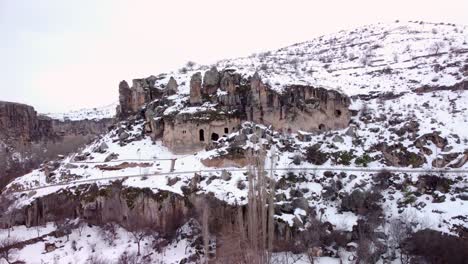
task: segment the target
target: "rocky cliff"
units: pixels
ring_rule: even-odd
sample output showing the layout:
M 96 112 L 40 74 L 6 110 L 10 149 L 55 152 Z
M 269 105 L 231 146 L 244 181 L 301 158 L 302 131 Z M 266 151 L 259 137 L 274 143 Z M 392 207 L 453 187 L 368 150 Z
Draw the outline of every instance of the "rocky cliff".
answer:
M 393 23 L 389 25 L 373 25 L 326 36 L 273 51 L 242 58 L 221 61 L 213 65 L 199 65 L 132 81 L 131 88 L 125 81 L 120 84 L 119 122 L 107 133 L 73 155 L 42 167 L 14 180 L 5 190 L 20 212 L 16 217 L 17 224 L 36 225 L 69 217 L 81 217 L 92 223 L 115 221 L 124 226 L 133 213 L 140 219 L 169 223 L 175 214 L 183 221 L 203 218 L 196 202 L 200 196 L 211 214 L 207 225 L 211 233 L 202 235 L 215 244 L 217 257 L 225 251 L 241 256 L 249 245 L 237 249 L 243 232 L 237 232 L 243 220 L 254 221 L 245 210 L 255 198 L 268 193 L 275 226 L 275 242 L 295 238 L 277 249 L 282 252 L 299 251 L 305 255 L 311 252 L 336 258 L 336 262 L 354 262 L 356 255 L 372 257 L 366 262 L 397 261 L 400 254 L 405 254 L 417 263 L 460 263 L 455 261 L 418 261 L 418 252 L 405 249 L 405 242 L 392 243 L 398 235 L 415 238 L 420 231 L 428 228 L 465 241 L 468 233 L 468 184 L 465 176 L 468 165 L 468 94 L 467 90 L 468 62 L 467 28 L 449 24 Z M 212 257 L 213 253 L 199 250 L 196 254 Z M 431 240 L 414 244 L 415 249 Z M 81 251 L 67 253 L 82 256 Z M 153 262 L 160 256 L 151 255 Z
M 16 176 L 21 175 L 34 168 L 43 161 L 56 158 L 59 155 L 67 154 L 92 141 L 97 136 L 107 131 L 108 127 L 112 124 L 113 119 L 89 120 L 78 120 L 74 121 L 68 120 L 56 120 L 44 115 L 38 115 L 34 108 L 28 105 L 18 103 L 6 102 L 0 102 L 0 187 L 2 187 L 12 178 Z

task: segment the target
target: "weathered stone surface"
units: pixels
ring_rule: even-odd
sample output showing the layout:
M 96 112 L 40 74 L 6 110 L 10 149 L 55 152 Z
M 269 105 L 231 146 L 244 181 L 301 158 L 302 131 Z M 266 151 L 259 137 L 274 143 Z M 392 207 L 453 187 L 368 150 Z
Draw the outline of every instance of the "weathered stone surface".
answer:
M 208 94 L 212 94 L 216 93 L 216 91 L 219 85 L 220 79 L 220 74 L 215 66 L 213 66 L 210 70 L 206 71 L 203 78 L 203 93 Z
M 155 99 L 161 98 L 164 94 L 164 91 L 161 90 L 154 87 L 156 82 L 158 78 L 154 76 L 150 76 L 150 77 L 138 79 L 133 79 L 131 89 L 126 81 L 122 81 L 119 85 L 119 100 L 120 104 L 117 108 L 117 115 L 120 119 L 124 119 L 129 116 L 139 113 L 142 107 L 147 103 Z
M 335 135 L 332 139 L 333 142 L 339 143 L 343 143 L 344 141 L 343 137 L 339 136 L 340 135 Z
M 176 80 L 172 77 L 170 77 L 170 78 L 166 86 L 166 87 L 165 91 L 166 95 L 170 95 L 175 94 L 178 92 L 178 85 Z
M 119 83 L 119 105 L 117 108 L 117 115 L 122 119 L 127 117 L 132 114 L 132 108 L 133 110 L 132 103 L 133 105 L 132 98 L 132 92 L 128 84 L 125 80 L 124 80 Z
M 200 72 L 198 72 L 193 75 L 192 76 L 190 82 L 190 99 L 189 101 L 191 105 L 195 105 L 203 103 L 202 102 L 201 94 L 202 86 L 202 77 Z
M 124 131 L 120 133 L 118 137 L 120 138 L 118 139 L 122 141 L 125 140 L 129 138 L 129 134 L 126 132 Z
M 6 102 L 0 101 L 0 140 L 5 142 L 11 139 L 21 144 L 26 145 L 31 142 L 55 136 L 52 126 L 52 119 L 45 117 L 38 116 L 33 107 L 28 105 L 18 103 Z
M 135 225 L 149 223 L 162 234 L 172 233 L 194 216 L 194 212 L 200 212 L 204 207 L 209 206 L 210 214 L 208 221 L 210 228 L 210 232 L 216 233 L 227 223 L 232 223 L 234 227 L 239 225 L 237 217 L 231 217 L 238 214 L 238 207 L 229 205 L 213 197 L 202 195 L 190 195 L 186 197 L 170 192 L 161 190 L 157 193 L 153 193 L 150 189 L 144 189 L 123 187 L 118 182 L 112 185 L 101 189 L 94 185 L 81 186 L 77 192 L 66 191 L 51 194 L 37 198 L 31 204 L 16 211 L 12 222 L 17 225 L 36 226 L 66 218 L 73 219 L 79 217 L 89 223 L 99 225 L 111 222 L 124 225 L 135 218 Z M 291 236 L 291 228 L 275 221 L 275 234 L 280 237 Z M 289 203 L 285 203 L 281 206 L 282 212 L 293 213 L 295 208 Z M 244 219 L 248 219 L 248 211 L 244 210 Z M 0 227 L 4 228 L 6 223 L 0 222 Z
M 275 130 L 291 133 L 299 131 L 316 132 L 346 128 L 350 120 L 350 112 L 348 108 L 350 101 L 348 97 L 335 91 L 303 85 L 290 85 L 283 94 L 275 91 L 262 81 L 261 77 L 257 72 L 251 77 L 243 77 L 232 69 L 227 69 L 220 72 L 214 67 L 204 73 L 203 80 L 201 71 L 191 75 L 189 102 L 191 106 L 201 105 L 207 101 L 216 105 L 213 109 L 194 112 L 190 111 L 164 115 L 165 109 L 174 103 L 162 97 L 146 105 L 141 114 L 146 118 L 145 132 L 150 133 L 153 138 L 162 138 L 163 143 L 176 153 L 188 153 L 205 148 L 210 148 L 219 138 L 236 130 L 243 121 L 251 121 L 271 127 Z M 132 98 L 129 113 L 135 113 L 141 110 L 145 100 L 148 103 L 148 97 L 154 99 L 154 95 L 160 89 L 151 86 L 157 77 L 134 80 L 130 93 Z M 174 90 L 177 85 L 175 79 L 171 78 L 164 91 Z M 219 87 L 222 91 L 215 93 Z M 257 141 L 255 136 L 252 140 Z

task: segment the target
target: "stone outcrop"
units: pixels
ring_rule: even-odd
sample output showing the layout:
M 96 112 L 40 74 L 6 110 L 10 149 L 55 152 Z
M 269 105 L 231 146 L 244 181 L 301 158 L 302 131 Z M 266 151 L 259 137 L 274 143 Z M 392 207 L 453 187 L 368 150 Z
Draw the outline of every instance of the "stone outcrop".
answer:
M 109 126 L 113 123 L 113 119 L 70 121 L 61 121 L 37 114 L 33 107 L 28 105 L 8 102 L 0 102 L 0 188 L 4 186 L 8 181 L 15 177 L 23 174 L 36 167 L 42 162 L 49 159 L 56 159 L 58 154 L 64 155 L 74 151 L 80 147 L 88 143 L 97 136 L 107 131 Z
M 132 91 L 129 86 L 127 82 L 124 80 L 119 83 L 119 105 L 117 111 L 118 117 L 119 115 L 122 119 L 132 114 Z
M 13 215 L 12 224 L 17 225 L 36 226 L 67 218 L 71 219 L 80 218 L 91 224 L 99 225 L 112 222 L 126 226 L 130 221 L 133 228 L 144 227 L 149 224 L 162 235 L 171 233 L 195 216 L 195 212 L 200 212 L 207 204 L 210 209 L 209 221 L 210 232 L 218 233 L 227 225 L 232 224 L 234 228 L 239 226 L 239 218 L 246 223 L 248 218 L 248 210 L 239 210 L 237 206 L 233 206 L 208 195 L 196 195 L 190 190 L 185 190 L 183 196 L 167 191 L 161 190 L 154 194 L 150 189 L 123 187 L 119 182 L 115 182 L 110 186 L 100 188 L 95 185 L 85 185 L 73 190 L 65 190 L 37 198 L 27 206 L 17 209 Z M 298 225 L 291 227 L 283 221 L 275 221 L 275 234 L 278 238 L 278 241 L 291 239 L 297 232 Z M 5 228 L 8 223 L 0 221 L 0 227 Z M 0 212 L 0 220 L 9 218 L 1 218 L 3 212 Z
M 94 137 L 95 137 L 108 131 L 108 128 L 114 123 L 114 119 L 110 118 L 105 118 L 98 120 L 76 120 L 72 121 L 68 120 L 63 121 L 59 120 L 52 119 L 52 128 L 55 133 L 59 136 L 66 137 L 83 135 L 82 136 L 88 135 Z
M 211 69 L 205 72 L 203 79 L 203 93 L 208 94 L 214 94 L 218 88 L 220 80 L 220 75 L 216 67 L 212 67 Z
M 163 144 L 168 147 L 173 151 L 177 153 L 189 153 L 201 149 L 222 137 L 237 130 L 241 123 L 239 118 L 231 117 L 216 119 L 214 116 L 207 120 L 193 119 L 190 120 L 183 116 L 177 116 L 173 121 L 165 120 L 163 132 L 162 134 Z
M 202 73 L 198 72 L 193 75 L 192 76 L 190 82 L 190 97 L 189 101 L 191 105 L 194 105 L 201 104 L 202 100 L 201 96 L 202 84 L 202 79 L 201 74 Z
M 180 113 L 177 111 L 165 114 L 165 109 L 175 103 L 167 99 L 167 95 L 172 94 L 177 88 L 177 82 L 171 77 L 166 85 L 161 84 L 164 90 L 148 85 L 148 79 L 138 79 L 130 89 L 134 95 L 139 91 L 153 96 L 139 97 L 132 101 L 133 107 L 129 112 L 136 113 L 138 109 L 143 109 L 142 114 L 146 120 L 145 131 L 150 134 L 154 139 L 162 137 L 163 143 L 173 151 L 181 153 L 188 153 L 199 150 L 210 145 L 220 137 L 236 131 L 242 122 L 249 121 L 270 126 L 274 129 L 288 133 L 292 133 L 300 131 L 315 133 L 336 129 L 341 129 L 348 126 L 351 116 L 349 109 L 350 99 L 339 92 L 318 87 L 302 85 L 292 85 L 285 87 L 284 92 L 278 92 L 263 82 L 259 74 L 255 73 L 247 79 L 233 69 L 218 71 L 215 66 L 203 74 L 199 72 L 192 75 L 190 81 L 190 91 L 188 104 L 183 107 L 193 107 Z M 202 106 L 205 102 L 215 106 L 208 109 L 193 106 Z
M 33 107 L 28 105 L 18 103 L 6 102 L 0 102 L 0 140 L 7 143 L 11 141 L 22 145 L 26 145 L 34 141 L 38 141 L 42 139 L 50 138 L 54 136 L 52 125 L 52 120 L 49 118 L 38 116 Z
M 176 80 L 172 77 L 171 76 L 166 86 L 166 95 L 172 95 L 177 93 L 178 91 L 178 85 Z

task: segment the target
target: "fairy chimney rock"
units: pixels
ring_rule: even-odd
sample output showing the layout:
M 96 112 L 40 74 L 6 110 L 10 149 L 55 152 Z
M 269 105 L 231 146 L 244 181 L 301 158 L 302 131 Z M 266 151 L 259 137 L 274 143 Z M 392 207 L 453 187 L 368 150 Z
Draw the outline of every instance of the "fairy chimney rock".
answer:
M 171 76 L 166 86 L 166 94 L 169 95 L 176 94 L 178 91 L 178 85 L 176 80 Z
M 201 94 L 202 86 L 202 76 L 200 72 L 198 72 L 193 75 L 192 76 L 190 82 L 190 104 L 193 105 L 201 104 L 202 102 Z

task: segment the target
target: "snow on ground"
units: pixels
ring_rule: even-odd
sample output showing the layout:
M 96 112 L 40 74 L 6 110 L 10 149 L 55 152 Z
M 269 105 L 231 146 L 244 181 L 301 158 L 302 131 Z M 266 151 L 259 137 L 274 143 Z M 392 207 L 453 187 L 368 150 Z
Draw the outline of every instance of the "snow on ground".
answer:
M 129 254 L 137 254 L 137 245 L 133 236 L 124 229 L 118 226 L 115 227 L 115 237 L 111 235 L 104 235 L 105 233 L 101 227 L 84 225 L 84 223 L 81 228 L 73 229 L 71 235 L 60 237 L 48 236 L 42 241 L 27 245 L 21 249 L 14 251 L 15 260 L 22 260 L 29 264 L 48 264 L 57 263 L 84 264 L 91 263 L 91 259 L 99 259 L 103 261 L 109 261 L 112 263 L 116 263 L 119 257 L 125 252 Z M 180 261 L 196 251 L 191 245 L 192 241 L 188 241 L 187 234 L 192 231 L 185 225 L 179 229 L 177 237 L 159 252 L 152 248 L 152 236 L 145 237 L 141 243 L 141 250 L 142 256 L 146 256 L 150 259 L 150 263 L 169 264 L 178 264 Z M 38 237 L 36 228 L 15 227 L 11 232 L 11 236 L 21 241 Z M 45 229 L 43 228 L 39 231 L 41 236 L 55 230 L 54 225 L 50 222 Z M 47 252 L 45 248 L 46 244 L 52 244 L 57 248 L 51 252 Z M 0 229 L 0 239 L 4 239 L 7 235 L 7 231 Z M 6 264 L 5 260 L 0 260 L 0 264 Z
M 113 118 L 116 113 L 116 108 L 119 104 L 116 102 L 111 104 L 101 107 L 85 109 L 81 109 L 73 111 L 62 113 L 47 113 L 43 115 L 62 121 L 68 121 L 91 120 L 98 120 L 106 118 Z
M 373 158 L 382 154 L 371 148 L 380 142 L 400 143 L 411 152 L 417 152 L 413 139 L 435 131 L 447 140 L 447 148 L 441 149 L 432 144 L 425 146 L 432 154 L 424 154 L 425 162 L 422 169 L 433 168 L 432 161 L 449 153 L 462 153 L 468 149 L 468 91 L 440 91 L 418 94 L 412 90 L 427 85 L 431 86 L 452 85 L 468 78 L 464 69 L 468 60 L 468 29 L 463 26 L 398 22 L 361 27 L 353 31 L 344 31 L 274 51 L 243 58 L 221 61 L 216 64 L 218 69 L 233 68 L 242 74 L 250 75 L 259 70 L 262 79 L 279 92 L 283 92 L 286 86 L 292 84 L 306 84 L 340 90 L 353 98 L 350 108 L 359 112 L 352 120 L 361 143 L 356 145 L 354 136 L 347 134 L 347 129 L 314 135 L 309 142 L 300 141 L 297 134 L 286 136 L 277 135 L 278 142 L 286 139 L 298 148 L 293 152 L 279 152 L 275 167 L 292 169 L 274 173 L 277 182 L 288 177 L 288 173 L 301 174 L 305 180 L 296 182 L 286 189 L 277 189 L 277 193 L 285 196 L 288 202 L 294 198 L 290 190 L 300 190 L 310 206 L 314 208 L 321 220 L 330 222 L 336 229 L 350 231 L 360 217 L 352 212 L 341 212 L 339 200 L 331 201 L 323 197 L 326 188 L 340 181 L 343 185 L 340 194 L 349 193 L 355 190 L 368 190 L 372 185 L 373 173 L 364 171 L 348 171 L 346 177 L 335 175 L 326 178 L 323 170 L 300 170 L 317 166 L 304 161 L 297 165 L 292 162 L 295 155 L 303 155 L 306 147 L 319 143 L 322 152 L 352 151 L 354 156 L 345 166 L 330 158 L 322 166 L 326 167 L 339 166 L 351 169 L 364 169 L 355 161 L 366 153 Z M 17 179 L 8 186 L 10 190 L 42 187 L 53 184 L 65 184 L 34 190 L 17 200 L 17 205 L 25 205 L 38 197 L 52 193 L 60 189 L 89 183 L 97 179 L 100 186 L 104 186 L 119 177 L 130 176 L 123 183 L 127 186 L 150 188 L 155 192 L 166 190 L 182 195 L 182 187 L 190 182 L 196 172 L 201 173 L 200 192 L 211 193 L 217 198 L 232 204 L 242 204 L 247 202 L 247 188 L 239 188 L 242 182 L 246 184 L 247 180 L 245 173 L 234 168 L 222 168 L 230 173 L 230 180 L 222 179 L 220 171 L 202 172 L 211 169 L 201 163 L 202 159 L 217 155 L 216 151 L 200 151 L 191 155 L 177 155 L 172 153 L 158 140 L 153 142 L 150 138 L 142 135 L 143 125 L 139 124 L 128 131 L 129 137 L 137 139 L 123 146 L 119 142 L 116 130 L 112 131 L 81 151 L 79 155 L 87 154 L 86 159 L 78 162 L 76 154 L 63 159 L 55 170 L 57 177 L 47 179 L 43 170 L 38 169 Z M 432 202 L 433 196 L 423 194 L 402 208 L 400 203 L 413 189 L 400 191 L 390 189 L 382 193 L 385 199 L 382 205 L 387 220 L 409 215 L 414 219 L 421 219 L 419 228 L 428 227 L 452 234 L 450 227 L 456 224 L 467 226 L 458 216 L 468 216 L 468 202 L 459 198 L 452 188 L 441 203 Z M 168 98 L 173 101 L 173 105 L 167 108 L 164 113 L 170 114 L 176 111 L 187 113 L 210 110 L 212 105 L 208 104 L 198 107 L 185 107 L 184 103 L 188 98 L 190 76 L 198 71 L 208 70 L 210 66 L 197 66 L 193 68 L 161 75 L 155 86 L 165 85 L 170 77 L 174 77 L 179 85 L 179 93 Z M 304 212 L 297 209 L 290 213 L 276 214 L 276 218 L 290 224 L 303 218 Z M 402 129 L 409 120 L 419 123 L 413 135 L 405 132 L 402 137 L 396 137 L 395 130 Z M 397 174 L 401 185 L 405 180 L 415 182 L 422 173 L 403 172 Z M 387 99 L 378 98 L 369 100 L 358 96 L 375 94 L 389 92 L 403 95 Z M 99 166 L 119 166 L 126 162 L 137 166 L 127 166 L 117 170 L 102 170 Z M 389 167 L 381 160 L 374 160 L 367 165 L 372 168 Z M 68 115 L 69 120 L 77 120 L 87 116 L 86 111 Z M 369 111 L 374 118 L 369 124 L 361 120 L 364 111 Z M 73 263 L 76 253 L 66 257 L 59 249 L 60 257 Z M 21 255 L 33 254 L 39 249 L 26 247 Z M 175 260 L 184 244 L 173 246 Z M 126 242 L 128 237 L 122 234 L 122 249 L 132 246 Z M 338 263 L 333 259 L 321 258 L 319 263 Z M 455 187 L 462 190 L 468 185 L 465 179 Z M 103 153 L 95 152 L 104 142 L 107 147 Z M 104 162 L 111 153 L 119 155 L 116 159 Z M 174 174 L 165 174 L 171 171 L 171 159 L 175 159 Z M 88 118 L 94 118 L 107 115 L 94 112 Z M 169 179 L 180 178 L 174 185 L 168 185 Z M 447 173 L 445 177 L 455 179 L 458 175 Z M 83 248 L 89 248 L 88 242 L 80 240 Z M 93 237 L 96 231 L 91 228 L 87 231 Z M 111 247 L 107 253 L 112 256 L 116 254 Z M 55 118 L 67 118 L 64 114 Z M 249 143 L 248 147 L 259 147 Z M 468 168 L 466 163 L 461 169 Z

